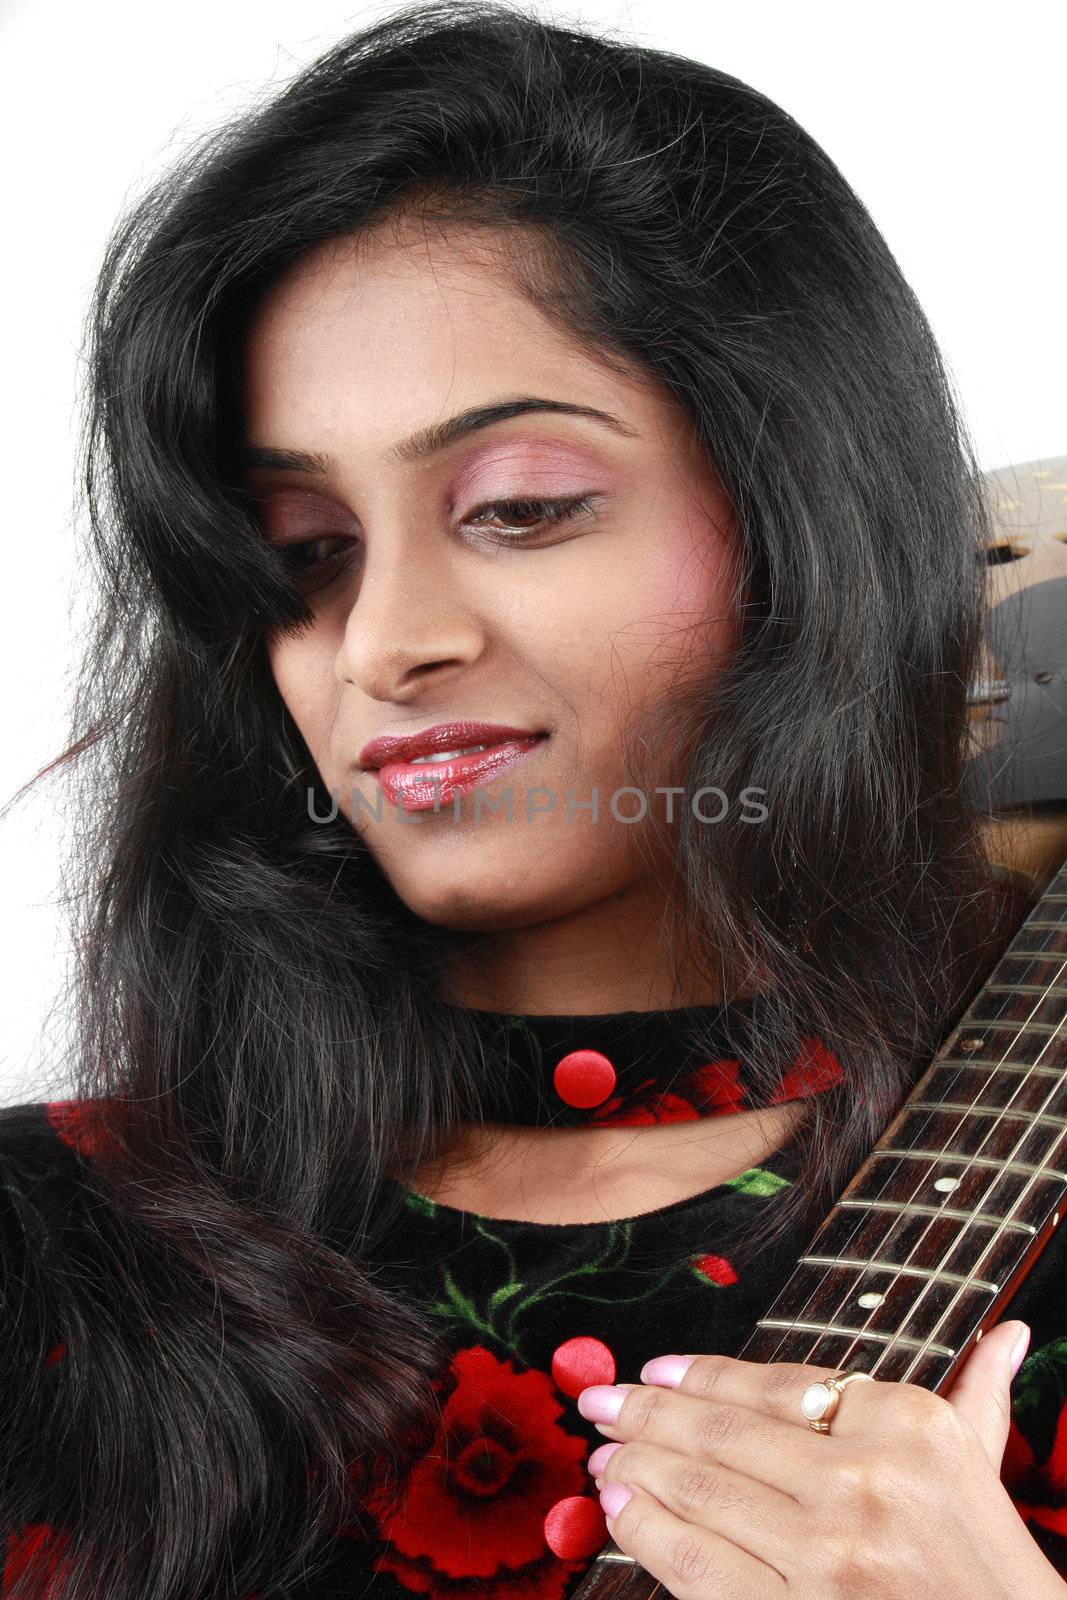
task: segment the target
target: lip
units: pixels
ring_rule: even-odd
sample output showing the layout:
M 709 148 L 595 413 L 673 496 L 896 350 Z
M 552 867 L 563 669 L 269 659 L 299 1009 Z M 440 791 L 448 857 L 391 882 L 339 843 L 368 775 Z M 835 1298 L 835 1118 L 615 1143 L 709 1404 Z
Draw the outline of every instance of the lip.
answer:
M 528 741 L 545 737 L 544 730 L 522 729 L 510 726 L 462 721 L 454 721 L 436 725 L 428 729 L 405 735 L 384 735 L 369 741 L 360 752 L 359 763 L 364 770 L 380 769 L 385 766 L 412 762 L 414 758 L 432 755 L 477 744 L 497 745 L 516 740 Z
M 394 806 L 405 811 L 439 811 L 456 797 L 495 780 L 508 771 L 547 740 L 548 734 L 539 733 L 504 740 L 477 753 L 432 763 L 389 762 L 376 769 L 374 774 L 384 794 Z

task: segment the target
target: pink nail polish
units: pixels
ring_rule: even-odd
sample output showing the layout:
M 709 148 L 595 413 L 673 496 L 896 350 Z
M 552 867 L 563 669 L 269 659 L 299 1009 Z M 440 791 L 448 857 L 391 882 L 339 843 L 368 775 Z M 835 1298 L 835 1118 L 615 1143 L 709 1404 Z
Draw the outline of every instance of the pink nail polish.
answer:
M 617 1481 L 606 1484 L 601 1490 L 599 1496 L 602 1509 L 607 1517 L 615 1517 L 625 1504 L 632 1497 L 633 1491 Z
M 583 1389 L 578 1396 L 577 1405 L 581 1415 L 591 1421 L 610 1423 L 616 1419 L 631 1385 L 595 1385 Z
M 612 1453 L 620 1447 L 621 1441 L 607 1443 L 594 1449 L 587 1462 L 587 1469 L 594 1478 L 599 1476 Z
M 640 1376 L 643 1382 L 671 1388 L 677 1387 L 688 1368 L 696 1358 L 692 1356 L 676 1355 L 670 1354 L 651 1359 L 642 1367 Z

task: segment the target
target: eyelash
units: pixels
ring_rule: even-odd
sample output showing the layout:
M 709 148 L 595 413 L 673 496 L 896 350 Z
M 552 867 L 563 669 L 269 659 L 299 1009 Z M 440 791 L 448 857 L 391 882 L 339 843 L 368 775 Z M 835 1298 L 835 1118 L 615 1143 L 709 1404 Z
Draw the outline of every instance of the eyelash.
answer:
M 529 498 L 483 502 L 467 520 L 467 525 L 476 525 L 490 513 L 540 513 L 537 523 L 508 535 L 495 531 L 493 538 L 502 545 L 519 545 L 532 535 L 542 532 L 545 525 L 552 529 L 584 514 L 592 514 L 592 502 L 597 496 L 588 494 L 580 496 L 539 499 Z M 301 566 L 298 560 L 299 554 L 323 543 L 328 543 L 342 536 L 324 534 L 315 538 L 275 544 L 290 571 L 290 576 L 298 581 L 309 577 L 313 579 L 334 564 L 342 563 L 347 559 L 344 551 L 335 552 L 316 562 Z

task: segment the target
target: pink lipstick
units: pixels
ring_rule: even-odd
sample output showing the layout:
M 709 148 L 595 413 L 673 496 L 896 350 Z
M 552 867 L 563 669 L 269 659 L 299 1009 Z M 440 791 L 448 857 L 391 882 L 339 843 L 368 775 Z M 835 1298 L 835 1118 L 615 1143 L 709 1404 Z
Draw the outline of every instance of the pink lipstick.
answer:
M 369 742 L 360 753 L 360 761 L 365 770 L 374 770 L 386 798 L 407 811 L 441 809 L 458 793 L 465 793 L 500 777 L 548 737 L 547 732 L 471 722 L 450 722 L 410 735 L 385 735 Z

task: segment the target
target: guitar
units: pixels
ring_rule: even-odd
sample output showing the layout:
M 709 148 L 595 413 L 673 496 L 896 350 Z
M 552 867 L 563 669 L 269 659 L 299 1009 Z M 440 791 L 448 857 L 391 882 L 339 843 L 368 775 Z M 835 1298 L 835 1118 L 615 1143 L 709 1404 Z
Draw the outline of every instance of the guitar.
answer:
M 818 1229 L 783 1287 L 738 1354 L 744 1360 L 815 1363 L 942 1392 L 1028 1273 L 1067 1209 L 1067 867 L 1064 863 L 1015 935 L 927 1069 Z M 661 1585 L 609 1538 L 570 1600 L 647 1600 Z
M 1065 800 L 1062 721 L 1041 727 L 1044 764 L 1015 773 L 1014 787 L 1006 792 L 991 753 L 1013 733 L 1010 719 L 982 713 L 1002 706 L 1035 676 L 1032 659 L 1010 659 L 992 624 L 1002 607 L 1015 605 L 1027 581 L 1016 571 L 1011 582 L 994 583 L 983 675 L 971 694 L 975 778 L 992 801 L 984 832 L 989 857 L 1031 890 L 1038 879 L 1047 885 L 921 1078 L 837 1201 L 738 1355 L 747 1360 L 814 1363 L 943 1392 L 1033 1266 L 1067 1209 L 1067 826 L 1061 814 L 997 816 L 995 802 Z M 569 1600 L 649 1600 L 661 1584 L 609 1538 Z M 1029 576 L 1033 585 L 1054 583 L 1058 595 L 1067 573 L 1067 539 L 1044 532 L 1053 555 Z M 1053 655 L 1055 679 L 1064 680 L 1062 630 L 1026 643 Z M 1003 567 L 1034 550 L 1031 545 L 990 546 L 989 561 Z

